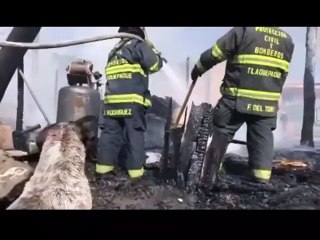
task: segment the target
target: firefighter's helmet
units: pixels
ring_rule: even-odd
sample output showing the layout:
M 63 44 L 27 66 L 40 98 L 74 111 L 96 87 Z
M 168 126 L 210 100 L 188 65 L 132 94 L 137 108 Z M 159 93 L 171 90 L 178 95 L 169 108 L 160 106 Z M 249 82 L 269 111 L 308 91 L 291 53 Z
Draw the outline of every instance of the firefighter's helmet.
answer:
M 145 27 L 120 27 L 118 31 L 120 33 L 128 33 L 136 35 L 144 39 L 145 39 Z

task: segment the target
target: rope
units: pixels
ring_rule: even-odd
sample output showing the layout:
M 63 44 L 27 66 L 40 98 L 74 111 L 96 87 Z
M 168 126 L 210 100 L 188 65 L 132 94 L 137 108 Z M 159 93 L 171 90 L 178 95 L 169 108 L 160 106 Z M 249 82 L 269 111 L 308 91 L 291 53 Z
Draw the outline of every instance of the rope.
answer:
M 45 44 L 37 43 L 30 43 L 14 42 L 6 41 L 0 42 L 0 47 L 13 47 L 17 48 L 38 49 L 46 49 L 59 48 L 78 45 L 95 42 L 101 41 L 118 38 L 127 38 L 136 39 L 141 41 L 145 41 L 141 38 L 133 34 L 125 33 L 121 33 L 117 34 L 109 35 L 104 35 L 96 37 L 81 39 L 83 40 L 66 41 L 58 43 L 49 43 Z

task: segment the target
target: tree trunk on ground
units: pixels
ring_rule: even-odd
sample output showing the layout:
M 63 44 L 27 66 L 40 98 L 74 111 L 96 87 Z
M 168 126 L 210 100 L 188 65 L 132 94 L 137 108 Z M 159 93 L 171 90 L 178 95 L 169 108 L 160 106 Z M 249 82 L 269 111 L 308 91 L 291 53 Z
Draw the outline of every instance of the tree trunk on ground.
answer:
M 1 102 L 5 94 L 7 88 L 16 70 L 16 69 L 23 60 L 24 55 L 26 54 L 27 50 L 26 48 L 19 48 L 8 47 L 4 48 L 1 48 L 0 53 L 0 66 L 2 66 L 0 69 L 0 102 Z M 20 42 L 33 42 L 37 36 L 40 31 L 41 27 L 14 27 L 8 36 L 7 41 Z
M 317 27 L 307 27 L 306 42 L 306 59 L 305 63 L 304 84 L 304 103 L 303 124 L 301 134 L 300 144 L 304 146 L 314 147 L 313 133 L 313 129 L 315 116 L 315 91 L 314 87 L 315 63 L 316 47 Z

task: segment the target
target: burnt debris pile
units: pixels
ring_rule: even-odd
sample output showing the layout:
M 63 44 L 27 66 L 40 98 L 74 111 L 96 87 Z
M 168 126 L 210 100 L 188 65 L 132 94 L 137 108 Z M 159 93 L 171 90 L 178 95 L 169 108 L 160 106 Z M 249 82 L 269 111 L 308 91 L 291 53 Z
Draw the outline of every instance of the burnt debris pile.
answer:
M 310 159 L 307 152 L 296 152 L 297 156 L 291 151 L 281 151 L 275 153 L 275 158 L 273 166 L 273 176 L 269 184 L 256 184 L 249 181 L 246 176 L 248 170 L 247 159 L 233 154 L 227 154 L 224 164 L 223 171 L 220 182 L 214 188 L 211 196 L 200 196 L 201 199 L 196 208 L 231 209 L 320 209 L 320 175 L 319 168 L 314 166 L 314 162 L 319 161 L 319 153 L 317 158 Z M 279 158 L 280 154 L 283 157 Z
M 98 182 L 94 180 L 93 171 L 89 170 L 88 175 L 91 181 L 94 201 L 94 208 L 119 209 L 320 209 L 320 203 L 320 151 L 307 149 L 287 149 L 275 151 L 273 174 L 270 184 L 256 184 L 248 181 L 246 173 L 248 169 L 246 158 L 233 154 L 226 155 L 220 180 L 211 191 L 210 195 L 205 195 L 197 189 L 201 168 L 205 154 L 212 132 L 212 106 L 204 103 L 198 106 L 192 105 L 183 138 L 180 154 L 179 163 L 176 170 L 183 177 L 184 188 L 179 187 L 172 181 L 161 181 L 152 171 L 148 171 L 145 177 L 138 182 L 130 182 L 123 173 L 118 174 L 115 178 Z M 88 169 L 93 169 L 93 165 L 88 164 Z
M 112 179 L 106 180 L 96 181 L 93 172 L 95 166 L 88 162 L 87 169 L 87 176 L 89 177 L 93 196 L 93 207 L 96 209 L 320 209 L 320 173 L 309 169 L 297 168 L 288 169 L 284 161 L 282 163 L 275 161 L 274 175 L 270 184 L 264 185 L 255 184 L 247 181 L 244 174 L 246 167 L 247 160 L 236 155 L 228 154 L 225 161 L 224 172 L 219 183 L 212 191 L 211 195 L 204 195 L 200 192 L 192 192 L 179 188 L 171 182 L 164 182 L 159 180 L 152 171 L 147 171 L 146 176 L 138 182 L 131 182 L 124 173 L 120 173 Z M 298 166 L 298 162 L 292 161 L 292 166 Z

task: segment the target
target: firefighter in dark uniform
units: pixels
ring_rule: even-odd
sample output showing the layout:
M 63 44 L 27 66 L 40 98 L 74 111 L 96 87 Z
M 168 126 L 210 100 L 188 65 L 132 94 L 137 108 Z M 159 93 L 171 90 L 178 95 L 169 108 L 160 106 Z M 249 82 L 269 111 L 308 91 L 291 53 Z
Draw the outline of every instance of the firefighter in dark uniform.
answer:
M 101 177 L 107 176 L 114 171 L 119 153 L 124 139 L 127 145 L 127 153 L 126 168 L 130 177 L 136 179 L 142 177 L 144 172 L 143 165 L 146 159 L 144 147 L 145 145 L 144 133 L 146 129 L 145 111 L 151 106 L 151 95 L 148 89 L 149 84 L 148 75 L 157 72 L 162 68 L 163 61 L 159 53 L 150 41 L 142 41 L 122 38 L 108 56 L 108 62 L 105 71 L 107 80 L 103 114 L 103 122 L 101 126 L 101 132 L 99 144 L 98 159 L 96 166 L 96 174 Z M 145 34 L 142 28 L 138 27 L 120 27 L 118 32 L 134 34 L 145 40 Z
M 215 135 L 224 137 L 215 138 L 214 136 L 206 154 L 205 162 L 212 160 L 207 158 L 215 158 L 213 152 L 218 150 L 216 146 L 223 148 L 223 154 L 220 155 L 220 159 L 215 159 L 215 170 L 217 173 L 222 166 L 223 157 L 226 151 L 228 143 L 232 140 L 235 134 L 245 122 L 247 125 L 247 145 L 249 156 L 249 167 L 252 179 L 259 182 L 265 183 L 270 180 L 271 175 L 274 145 L 273 132 L 276 128 L 278 105 L 283 86 L 287 77 L 290 63 L 294 49 L 294 44 L 290 35 L 279 28 L 275 27 L 234 27 L 223 36 L 209 49 L 202 53 L 200 58 L 192 70 L 191 77 L 194 82 L 195 80 L 215 65 L 226 60 L 227 62 L 225 75 L 220 89 L 222 97 L 218 102 L 214 109 L 213 118 Z M 224 139 L 224 143 L 220 142 Z

